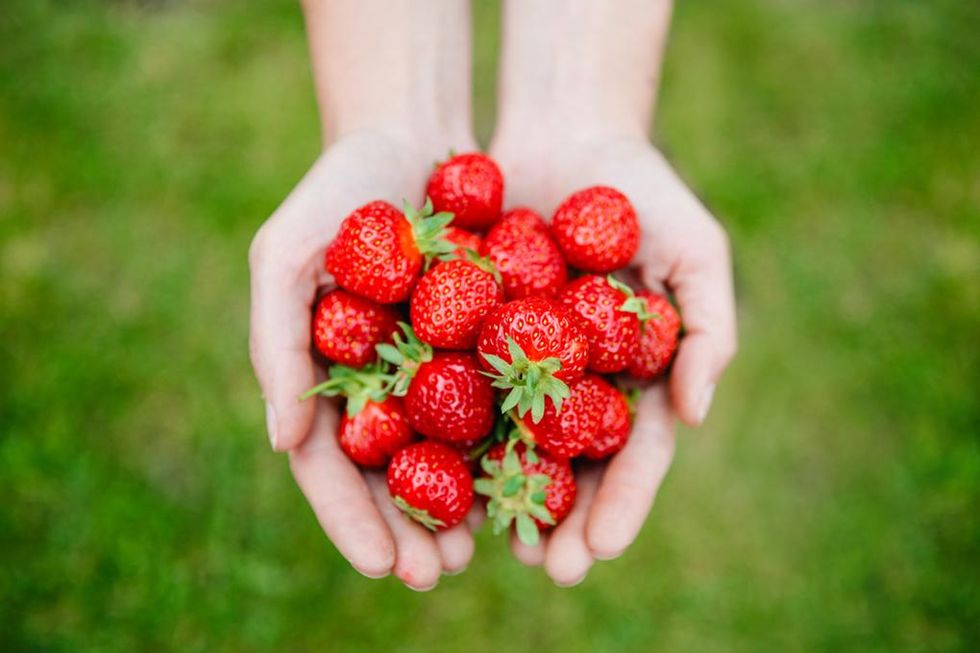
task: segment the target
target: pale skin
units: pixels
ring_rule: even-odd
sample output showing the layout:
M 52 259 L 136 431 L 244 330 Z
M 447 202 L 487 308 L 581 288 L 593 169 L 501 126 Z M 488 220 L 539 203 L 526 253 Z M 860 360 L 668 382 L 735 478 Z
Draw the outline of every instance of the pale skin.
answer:
M 268 408 L 269 437 L 275 450 L 289 452 L 292 471 L 328 537 L 358 571 L 373 578 L 393 574 L 414 590 L 434 588 L 442 573 L 456 573 L 466 567 L 474 551 L 471 529 L 481 522 L 477 509 L 466 524 L 435 534 L 405 519 L 390 503 L 382 472 L 361 473 L 336 445 L 337 405 L 323 398 L 300 403 L 296 398 L 323 376 L 310 355 L 309 312 L 318 287 L 331 283 L 322 266 L 323 252 L 341 220 L 356 207 L 374 199 L 419 203 L 430 167 L 450 150 L 475 150 L 470 113 L 469 4 L 454 0 L 420 3 L 409 0 L 308 0 L 304 5 L 324 134 L 324 151 L 292 193 L 261 228 L 251 246 L 252 294 L 250 352 Z M 579 496 L 572 514 L 534 549 L 513 541 L 514 554 L 525 564 L 540 565 L 559 586 L 580 583 L 595 560 L 617 557 L 633 542 L 647 516 L 673 456 L 675 418 L 695 427 L 706 417 L 715 385 L 735 351 L 735 315 L 728 244 L 724 231 L 647 139 L 670 13 L 669 2 L 580 0 L 509 0 L 505 3 L 497 127 L 490 150 L 505 172 L 507 206 L 528 205 L 548 216 L 563 197 L 582 187 L 602 183 L 621 189 L 636 206 L 644 241 L 634 263 L 645 285 L 674 292 L 687 330 L 669 379 L 644 391 L 630 444 L 607 463 L 587 465 L 578 472 Z

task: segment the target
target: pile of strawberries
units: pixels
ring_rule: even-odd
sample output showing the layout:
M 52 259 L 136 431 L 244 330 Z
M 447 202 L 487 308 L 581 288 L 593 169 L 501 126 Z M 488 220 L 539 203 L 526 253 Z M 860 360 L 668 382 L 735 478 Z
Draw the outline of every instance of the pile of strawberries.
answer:
M 559 205 L 549 225 L 533 209 L 517 208 L 502 213 L 503 177 L 496 163 L 481 153 L 453 155 L 435 168 L 426 188 L 428 199 L 421 211 L 376 200 L 350 213 L 326 251 L 325 266 L 340 288 L 322 294 L 315 307 L 311 328 L 316 350 L 331 363 L 328 379 L 303 395 L 343 396 L 347 401 L 337 432 L 341 449 L 356 463 L 367 468 L 387 467 L 387 482 L 393 502 L 410 517 L 432 530 L 449 528 L 463 521 L 477 494 L 486 496 L 487 512 L 497 532 L 514 527 L 521 540 L 533 546 L 541 531 L 561 522 L 575 504 L 576 484 L 571 460 L 579 456 L 600 460 L 622 449 L 630 435 L 632 414 L 629 398 L 605 374 L 650 380 L 664 373 L 676 349 L 682 324 L 667 297 L 645 290 L 635 291 L 611 273 L 628 265 L 638 249 L 640 233 L 634 209 L 623 193 L 601 185 L 576 192 Z

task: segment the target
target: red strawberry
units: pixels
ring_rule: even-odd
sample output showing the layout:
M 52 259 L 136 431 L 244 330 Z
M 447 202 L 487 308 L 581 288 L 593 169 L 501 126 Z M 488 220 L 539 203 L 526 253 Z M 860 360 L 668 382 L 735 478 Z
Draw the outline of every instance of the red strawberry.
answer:
M 630 403 L 624 395 L 612 385 L 601 379 L 596 379 L 606 399 L 599 429 L 596 436 L 585 450 L 584 455 L 589 458 L 597 460 L 611 456 L 621 450 L 628 440 L 632 428 Z
M 545 410 L 542 418 L 536 422 L 531 422 L 515 417 L 514 421 L 522 439 L 557 457 L 568 458 L 581 454 L 590 444 L 599 432 L 607 398 L 601 384 L 605 383 L 599 376 L 588 374 L 581 379 L 570 384 L 570 393 L 559 409 L 549 404 Z
M 457 246 L 453 253 L 456 258 L 466 258 L 466 251 L 480 252 L 482 241 L 480 235 L 452 225 L 446 227 L 443 238 Z
M 405 397 L 405 406 L 409 421 L 413 429 L 429 437 L 450 442 L 463 442 L 479 440 L 491 430 L 495 417 L 495 397 L 490 379 L 482 373 L 479 365 L 471 353 L 433 352 L 430 346 L 418 341 L 410 326 L 402 324 L 406 339 L 396 334 L 395 345 L 379 345 L 378 352 L 385 360 L 399 367 L 390 386 L 393 395 Z
M 445 262 L 428 271 L 420 280 L 412 294 L 410 312 L 412 325 L 419 339 L 435 347 L 447 349 L 473 349 L 483 323 L 488 315 L 504 302 L 503 291 L 498 280 L 488 262 L 456 259 Z
M 588 340 L 578 318 L 561 305 L 545 298 L 533 297 L 510 302 L 497 309 L 484 323 L 478 341 L 479 362 L 494 376 L 494 387 L 510 390 L 501 407 L 503 413 L 515 407 L 522 418 L 530 409 L 534 421 L 540 420 L 545 410 L 545 397 L 551 398 L 551 406 L 559 406 L 568 393 L 568 383 L 582 376 L 588 359 Z
M 482 463 L 484 475 L 474 482 L 475 492 L 488 496 L 487 515 L 493 522 L 495 533 L 503 532 L 514 522 L 518 536 L 526 545 L 533 546 L 539 542 L 539 531 L 549 528 L 559 523 L 567 516 L 575 502 L 577 488 L 572 469 L 567 460 L 554 458 L 545 453 L 528 450 L 524 443 L 512 441 L 495 445 L 485 456 Z
M 342 415 L 338 433 L 338 439 L 341 448 L 351 460 L 365 467 L 379 467 L 384 465 L 394 453 L 411 443 L 413 436 L 401 398 L 390 396 L 379 402 L 368 400 L 361 410 L 352 416 L 346 410 Z
M 352 367 L 362 367 L 375 359 L 375 344 L 390 340 L 397 327 L 399 315 L 393 307 L 378 304 L 340 289 L 336 289 L 325 294 L 319 301 L 314 312 L 312 332 L 315 346 L 322 355 L 335 362 Z
M 362 465 L 372 467 L 383 465 L 389 457 L 412 440 L 413 436 L 402 400 L 396 397 L 389 396 L 389 389 L 394 377 L 385 373 L 385 364 L 377 363 L 358 369 L 336 364 L 329 369 L 329 379 L 305 392 L 300 399 L 305 399 L 317 394 L 330 397 L 339 396 L 347 397 L 346 407 L 338 429 L 338 438 L 341 449 L 354 461 Z
M 518 208 L 504 213 L 501 219 L 489 232 L 483 242 L 480 253 L 490 259 L 500 273 L 506 296 L 510 299 L 518 299 L 530 296 L 554 297 L 567 280 L 567 269 L 559 248 L 550 235 L 545 224 L 539 215 L 530 209 Z
M 646 290 L 637 293 L 637 297 L 645 302 L 647 312 L 652 316 L 644 323 L 635 355 L 629 364 L 628 371 L 632 376 L 642 379 L 653 379 L 662 373 L 667 367 L 677 349 L 681 322 L 680 317 L 667 297 Z
M 453 224 L 466 229 L 479 230 L 486 229 L 499 218 L 503 199 L 503 177 L 499 168 L 492 159 L 481 153 L 465 153 L 451 156 L 447 161 L 438 164 L 428 182 L 426 192 L 438 211 L 454 213 Z
M 341 288 L 383 304 L 402 302 L 407 299 L 421 272 L 425 258 L 448 253 L 456 248 L 441 237 L 452 216 L 442 213 L 433 215 L 431 203 L 427 202 L 421 211 L 415 211 L 406 201 L 404 214 L 385 201 L 374 201 L 355 210 L 342 223 L 336 236 L 326 250 L 325 267 Z
M 638 250 L 640 233 L 635 211 L 627 197 L 611 187 L 596 186 L 573 193 L 558 207 L 551 223 L 551 230 L 568 263 L 577 268 L 592 273 L 607 273 L 626 266 Z
M 404 447 L 393 456 L 387 471 L 387 482 L 389 493 L 395 504 L 411 518 L 433 531 L 451 528 L 462 521 L 472 506 L 474 497 L 472 476 L 467 465 L 460 454 L 445 444 L 429 441 L 425 441 Z
M 594 275 L 588 275 L 579 278 L 566 287 L 559 298 L 562 303 L 580 317 L 585 325 L 589 340 L 589 369 L 599 373 L 614 373 L 624 370 L 632 360 L 639 340 L 642 320 L 650 316 L 645 310 L 646 303 L 635 297 L 631 289 L 611 275 L 607 278 Z

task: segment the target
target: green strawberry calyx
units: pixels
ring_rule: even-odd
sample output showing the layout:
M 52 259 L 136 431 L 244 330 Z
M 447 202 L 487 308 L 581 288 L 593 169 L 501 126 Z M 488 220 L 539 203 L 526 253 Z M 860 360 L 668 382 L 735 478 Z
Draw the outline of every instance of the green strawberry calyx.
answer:
M 510 391 L 501 405 L 501 412 L 506 413 L 516 407 L 519 416 L 524 417 L 527 412 L 531 411 L 532 421 L 536 423 L 542 419 L 545 409 L 545 397 L 550 398 L 555 407 L 556 411 L 560 411 L 563 400 L 568 398 L 570 393 L 568 386 L 554 375 L 561 369 L 561 360 L 556 357 L 549 357 L 539 361 L 531 361 L 520 346 L 512 337 L 508 337 L 507 341 L 510 363 L 495 354 L 481 353 L 494 372 L 482 372 L 494 380 L 493 387 Z
M 619 308 L 620 311 L 633 313 L 637 315 L 641 323 L 645 323 L 648 319 L 661 318 L 660 314 L 649 310 L 646 300 L 641 297 L 637 297 L 631 287 L 610 274 L 606 278 L 608 284 L 613 288 L 625 294 L 627 298 Z
M 415 507 L 411 505 L 400 496 L 393 497 L 393 503 L 410 518 L 432 531 L 436 531 L 438 527 L 445 527 L 445 522 L 429 514 L 426 510 Z
M 481 460 L 481 467 L 486 475 L 474 481 L 474 491 L 488 497 L 487 516 L 492 521 L 494 534 L 499 534 L 514 524 L 519 540 L 529 546 L 536 546 L 541 539 L 536 521 L 553 526 L 556 522 L 545 505 L 547 485 L 551 483 L 551 478 L 545 474 L 525 474 L 515 447 L 519 440 L 513 438 L 507 442 L 504 458 L 498 462 L 485 455 Z M 531 454 L 529 450 L 524 455 Z
M 391 375 L 387 373 L 387 363 L 377 362 L 358 369 L 342 365 L 332 365 L 329 370 L 329 379 L 311 388 L 300 396 L 301 401 L 316 395 L 331 397 L 340 396 L 346 397 L 347 401 L 346 412 L 351 417 L 357 415 L 364 407 L 368 401 L 377 402 L 383 401 L 389 393 L 388 389 L 391 383 Z
M 455 251 L 439 256 L 439 260 L 446 261 L 459 259 L 471 263 L 480 269 L 491 274 L 499 285 L 503 285 L 502 277 L 496 266 L 488 256 L 482 256 L 477 252 L 470 248 L 464 248 L 463 255 L 458 255 Z
M 421 209 L 415 209 L 407 200 L 403 200 L 403 212 L 412 229 L 416 247 L 425 258 L 426 266 L 434 259 L 453 252 L 457 246 L 446 238 L 446 228 L 454 218 L 454 213 L 444 212 L 433 213 L 433 206 L 431 199 L 427 197 L 425 203 Z
M 400 322 L 398 324 L 404 334 L 394 333 L 394 344 L 383 343 L 376 345 L 376 351 L 382 360 L 395 366 L 395 371 L 388 376 L 388 382 L 387 391 L 396 396 L 404 396 L 407 392 L 411 381 L 414 377 L 421 365 L 432 360 L 433 350 L 431 346 L 420 341 L 412 328 L 408 323 Z

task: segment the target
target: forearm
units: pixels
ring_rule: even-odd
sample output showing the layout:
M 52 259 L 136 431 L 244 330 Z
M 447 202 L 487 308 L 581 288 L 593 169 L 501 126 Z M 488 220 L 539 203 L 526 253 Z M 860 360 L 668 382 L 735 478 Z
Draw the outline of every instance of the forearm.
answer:
M 470 45 L 469 2 L 465 0 L 437 0 L 422 2 L 410 0 L 304 0 L 303 4 L 313 63 L 314 78 L 323 128 L 324 143 L 329 144 L 348 134 L 367 129 L 383 129 L 398 137 L 425 140 L 441 147 L 468 147 L 472 142 L 470 98 Z
M 498 138 L 524 138 L 529 130 L 561 133 L 569 129 L 576 130 L 575 136 L 587 136 L 591 132 L 603 135 L 645 136 L 649 127 L 668 28 L 672 2 L 665 0 L 505 0 L 497 133 Z

